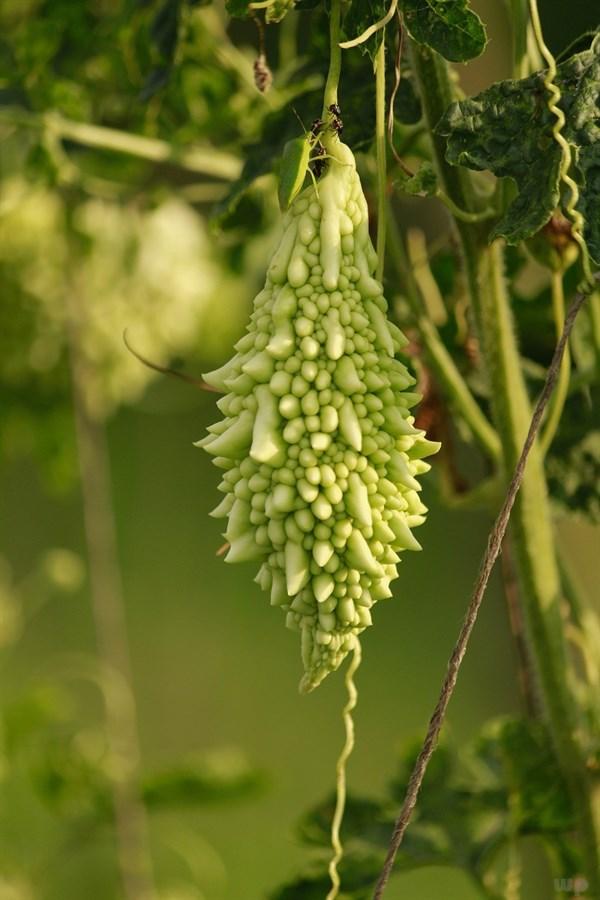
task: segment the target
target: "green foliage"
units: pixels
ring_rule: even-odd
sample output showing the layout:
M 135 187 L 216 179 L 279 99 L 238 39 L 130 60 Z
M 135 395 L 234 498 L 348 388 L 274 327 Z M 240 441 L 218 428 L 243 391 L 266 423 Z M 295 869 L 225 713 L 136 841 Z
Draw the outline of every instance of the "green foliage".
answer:
M 549 485 L 552 496 L 562 509 L 582 515 L 595 523 L 600 523 L 600 421 L 597 413 L 600 408 L 600 384 L 597 382 L 586 391 L 579 392 L 570 398 L 561 418 L 560 429 L 551 449 L 547 463 Z
M 470 8 L 468 0 L 402 0 L 402 6 L 406 27 L 415 41 L 430 47 L 450 61 L 463 62 L 479 56 L 485 48 L 487 40 L 485 29 L 480 19 Z
M 542 724 L 515 719 L 502 719 L 490 723 L 466 746 L 460 750 L 443 744 L 436 752 L 427 771 L 416 812 L 396 859 L 395 873 L 429 865 L 462 867 L 468 871 L 486 896 L 497 896 L 491 889 L 495 879 L 498 856 L 510 843 L 521 836 L 536 835 L 548 842 L 567 858 L 572 854 L 571 835 L 574 819 L 566 785 L 551 747 L 550 737 Z M 367 900 L 381 870 L 392 830 L 420 744 L 405 749 L 401 756 L 398 770 L 383 800 L 349 796 L 342 831 L 342 839 L 347 851 L 341 871 L 345 897 L 352 900 Z M 326 850 L 330 839 L 330 826 L 334 797 L 305 814 L 299 825 L 298 835 L 305 844 Z M 298 900 L 319 895 L 326 883 L 326 855 L 322 855 L 320 864 L 316 858 L 305 874 L 273 894 L 273 900 Z
M 503 236 L 511 243 L 516 243 L 534 234 L 546 223 L 555 209 L 562 203 L 560 177 L 561 151 L 552 134 L 555 118 L 548 108 L 548 93 L 543 82 L 543 72 L 518 81 L 504 81 L 493 85 L 475 97 L 453 104 L 437 127 L 438 133 L 448 139 L 447 158 L 450 163 L 478 170 L 488 169 L 498 176 L 508 176 L 516 182 L 518 194 L 492 233 L 492 237 Z M 600 200 L 596 171 L 600 163 L 600 148 L 597 98 L 600 87 L 600 42 L 596 41 L 590 49 L 574 56 L 559 65 L 556 81 L 562 95 L 560 105 L 566 115 L 565 137 L 573 146 L 575 159 L 571 174 L 579 186 L 580 194 L 578 207 L 586 222 L 585 236 L 592 256 L 600 261 L 600 220 L 595 211 Z
M 270 237 L 274 213 L 272 172 L 285 171 L 284 144 L 300 132 L 293 105 L 308 129 L 320 110 L 328 50 L 328 5 L 317 0 L 278 0 L 255 14 L 273 24 L 295 9 L 284 29 L 267 28 L 266 51 L 275 76 L 271 93 L 261 97 L 251 80 L 258 39 L 247 0 L 227 0 L 229 14 L 249 21 L 230 24 L 221 7 L 196 0 L 74 4 L 68 0 L 9 1 L 0 6 L 0 280 L 0 453 L 9 459 L 27 454 L 55 483 L 75 484 L 76 456 L 71 408 L 69 348 L 70 304 L 82 315 L 79 334 L 90 373 L 86 388 L 89 407 L 100 419 L 141 396 L 152 375 L 127 353 L 121 338 L 126 326 L 133 346 L 160 363 L 171 355 L 222 356 L 222 332 L 238 330 Z M 543 725 L 506 721 L 492 725 L 461 753 L 443 746 L 433 760 L 414 821 L 398 858 L 397 871 L 428 865 L 462 866 L 480 885 L 492 881 L 499 856 L 519 836 L 534 835 L 548 843 L 576 872 L 580 862 L 571 837 L 575 820 L 567 789 Z M 118 769 L 102 725 L 100 694 L 90 705 L 86 689 L 39 681 L 15 699 L 9 687 L 3 701 L 0 868 L 18 869 L 16 846 L 48 818 L 59 840 L 111 833 L 113 780 Z M 535 233 L 534 251 L 545 266 L 566 262 L 538 229 L 566 198 L 558 181 L 559 158 L 541 72 L 521 81 L 505 81 L 449 109 L 441 124 L 451 162 L 515 179 L 519 194 L 494 232 L 514 241 Z M 569 398 L 545 464 L 554 504 L 600 520 L 600 431 L 594 418 L 598 405 L 598 334 L 583 313 L 572 340 L 574 364 Z M 598 95 L 600 59 L 597 43 L 560 64 L 558 77 L 586 233 L 594 257 L 600 260 Z M 142 772 L 139 789 L 152 814 L 252 798 L 264 787 L 264 776 L 241 756 L 219 751 Z M 393 822 L 417 748 L 404 754 L 396 777 L 383 799 L 351 797 L 342 832 L 349 851 L 341 866 L 344 897 L 367 900 L 382 864 Z M 78 590 L 84 576 L 79 558 L 54 550 L 22 586 L 5 566 L 0 568 L 0 647 L 11 664 L 31 616 L 54 594 Z M 486 31 L 466 0 L 400 0 L 406 37 L 455 61 L 471 60 L 485 49 Z M 438 325 L 439 338 L 487 414 L 489 394 L 465 309 L 459 254 L 447 246 L 430 263 L 449 317 Z M 373 170 L 374 90 L 371 56 L 382 37 L 381 33 L 356 50 L 344 52 L 340 93 L 345 140 L 356 151 L 368 191 Z M 525 299 L 515 285 L 526 268 L 523 248 L 509 252 L 507 269 L 530 396 L 536 396 L 556 338 L 547 289 Z M 395 106 L 394 144 L 417 170 L 413 178 L 399 174 L 396 186 L 406 194 L 435 195 L 437 182 L 406 51 Z M 298 834 L 319 856 L 301 877 L 273 895 L 279 899 L 323 897 L 330 886 L 326 869 L 333 802 L 330 798 L 303 819 Z M 54 127 L 64 119 L 119 129 L 123 140 L 139 135 L 160 140 L 169 151 L 161 162 L 77 140 Z M 182 162 L 190 143 L 244 165 L 240 179 L 200 174 Z M 388 0 L 355 0 L 346 6 L 345 32 L 353 38 L 388 12 Z M 396 19 L 387 28 L 388 99 L 392 88 Z M 201 219 L 216 198 L 219 237 L 209 234 Z M 434 385 L 422 415 L 444 419 Z M 27 810 L 12 842 L 3 838 L 21 806 Z M 405 324 L 416 337 L 414 310 L 399 302 Z M 575 290 L 576 267 L 567 278 L 567 295 Z M 406 290 L 405 280 L 389 281 L 390 290 Z M 417 360 L 427 389 L 429 377 L 423 358 Z M 462 436 L 459 415 L 450 426 Z M 26 850 L 36 856 L 35 834 Z
M 89 715 L 82 715 L 78 692 L 58 682 L 40 682 L 4 707 L 2 714 L 3 751 L 12 768 L 6 774 L 5 791 L 12 782 L 26 781 L 37 797 L 52 814 L 73 825 L 84 822 L 87 839 L 92 839 L 95 829 L 111 822 L 113 816 L 112 779 L 119 776 L 120 762 L 111 754 L 103 728 L 89 722 Z M 140 793 L 147 808 L 156 813 L 177 809 L 228 804 L 247 800 L 262 792 L 266 784 L 265 776 L 236 749 L 219 749 L 141 774 Z
M 149 809 L 155 810 L 227 803 L 254 796 L 262 791 L 265 785 L 265 776 L 251 765 L 239 751 L 222 750 L 173 764 L 171 767 L 143 776 L 142 796 Z
M 289 12 L 298 4 L 293 0 L 272 0 L 265 8 L 265 19 L 267 23 L 279 23 L 285 16 Z M 245 18 L 251 14 L 251 0 L 226 0 L 226 8 L 229 14 L 236 18 Z M 303 8 L 309 8 L 304 3 Z M 315 7 L 320 0 L 316 0 Z
M 431 163 L 426 161 L 421 164 L 418 170 L 414 175 L 410 176 L 400 173 L 397 183 L 400 189 L 407 194 L 418 195 L 431 196 L 435 194 L 438 188 L 438 182 L 436 173 Z
M 480 19 L 470 8 L 468 0 L 400 0 L 399 7 L 403 13 L 403 22 L 412 38 L 417 42 L 430 47 L 450 61 L 461 62 L 479 56 L 486 47 L 486 32 Z M 390 5 L 384 0 L 353 0 L 344 21 L 344 29 L 349 39 L 358 37 L 370 26 L 384 17 Z M 381 40 L 381 31 L 360 46 L 373 57 Z
M 358 37 L 368 28 L 384 17 L 388 8 L 387 0 L 355 0 L 350 5 L 343 21 L 343 26 L 347 39 L 353 39 Z M 359 46 L 362 53 L 368 53 L 373 60 L 382 38 L 382 32 L 380 31 Z

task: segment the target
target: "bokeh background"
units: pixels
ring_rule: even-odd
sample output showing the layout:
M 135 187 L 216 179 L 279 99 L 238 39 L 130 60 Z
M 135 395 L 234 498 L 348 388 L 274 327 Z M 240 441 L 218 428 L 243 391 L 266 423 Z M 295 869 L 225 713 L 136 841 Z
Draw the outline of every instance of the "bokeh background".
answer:
M 19 104 L 11 53 L 21 69 L 30 61 L 25 86 L 34 98 L 18 124 L 0 116 L 0 343 L 2 378 L 0 565 L 0 709 L 3 723 L 0 750 L 0 899 L 70 900 L 120 897 L 113 831 L 106 822 L 86 834 L 90 797 L 102 796 L 107 751 L 100 675 L 89 673 L 96 647 L 68 370 L 67 310 L 84 297 L 90 313 L 83 325 L 87 404 L 106 433 L 143 772 L 172 774 L 172 795 L 149 814 L 155 878 L 162 896 L 177 900 L 259 900 L 304 866 L 308 857 L 293 828 L 305 810 L 331 792 L 342 733 L 343 680 L 332 676 L 314 695 L 299 697 L 299 643 L 253 581 L 252 565 L 228 567 L 217 556 L 220 524 L 207 515 L 217 502 L 218 472 L 193 444 L 216 417 L 215 396 L 148 370 L 127 351 L 121 336 L 125 328 L 133 348 L 158 363 L 173 360 L 195 374 L 226 359 L 245 322 L 276 236 L 277 212 L 263 197 L 260 228 L 214 231 L 210 219 L 210 188 L 183 178 L 175 166 L 146 170 L 147 184 L 133 164 L 102 150 L 77 160 L 89 184 L 82 186 L 71 173 L 69 149 L 33 141 L 27 117 L 54 110 L 80 121 L 107 120 L 163 140 L 171 123 L 180 145 L 190 140 L 233 143 L 251 134 L 253 110 L 263 99 L 251 93 L 255 33 L 236 24 L 226 49 L 238 80 L 237 108 L 211 117 L 231 86 L 198 74 L 214 64 L 215 37 L 225 18 L 220 7 L 193 11 L 211 26 L 197 26 L 191 52 L 188 46 L 177 94 L 139 99 L 146 73 L 129 59 L 119 60 L 126 70 L 126 102 L 110 82 L 107 45 L 118 47 L 128 18 L 118 3 L 51 4 L 5 0 L 0 7 L 0 100 L 8 108 Z M 426 549 L 404 561 L 393 599 L 378 605 L 375 627 L 363 635 L 364 661 L 358 679 L 357 745 L 348 770 L 352 791 L 377 796 L 394 774 L 399 748 L 423 732 L 459 626 L 491 521 L 485 514 L 446 510 L 437 495 L 435 467 L 424 488 L 430 515 L 418 538 Z M 486 719 L 521 710 L 503 591 L 494 577 L 451 705 L 446 738 L 460 745 L 476 733 Z M 509 29 L 503 3 L 473 3 L 488 26 L 491 43 L 481 59 L 459 69 L 464 88 L 471 93 L 510 73 Z M 474 900 L 480 894 L 460 870 L 425 869 L 397 877 L 388 891 L 390 900 Z M 565 517 L 557 527 L 574 569 L 597 602 L 597 528 Z M 101 52 L 86 61 L 66 42 L 64 68 L 44 23 L 57 15 L 95 19 Z M 591 24 L 589 2 L 569 2 L 540 2 L 550 44 L 558 51 Z M 532 845 L 524 876 L 523 898 L 549 897 L 548 874 Z M 446 222 L 434 204 L 407 203 L 405 212 L 435 234 Z M 180 774 L 186 765 L 202 784 L 196 802 Z M 130 4 L 132 20 L 151 21 L 152 4 Z M 190 107 L 177 107 L 180 93 Z

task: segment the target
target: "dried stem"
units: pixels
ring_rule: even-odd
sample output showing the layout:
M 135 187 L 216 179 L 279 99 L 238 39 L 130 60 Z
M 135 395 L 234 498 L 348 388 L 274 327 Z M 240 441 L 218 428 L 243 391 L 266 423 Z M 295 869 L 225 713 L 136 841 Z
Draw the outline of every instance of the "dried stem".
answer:
M 526 714 L 530 717 L 536 717 L 540 711 L 539 701 L 535 688 L 534 666 L 526 639 L 525 626 L 518 582 L 516 576 L 509 539 L 505 538 L 502 548 L 500 559 L 506 604 L 509 624 L 516 656 L 518 678 L 523 702 Z
M 556 383 L 566 345 L 576 317 L 587 295 L 582 291 L 576 295 L 566 318 L 564 328 L 549 368 L 544 386 L 534 410 L 529 429 L 503 504 L 489 537 L 475 586 L 459 636 L 451 656 L 438 700 L 430 720 L 425 739 L 410 777 L 404 801 L 395 825 L 383 869 L 375 889 L 374 900 L 378 900 L 382 896 L 391 874 L 396 856 L 411 818 L 428 765 L 436 746 L 446 713 L 478 614 L 493 567 L 500 552 L 514 502 L 522 482 L 528 457 L 539 429 L 542 417 Z

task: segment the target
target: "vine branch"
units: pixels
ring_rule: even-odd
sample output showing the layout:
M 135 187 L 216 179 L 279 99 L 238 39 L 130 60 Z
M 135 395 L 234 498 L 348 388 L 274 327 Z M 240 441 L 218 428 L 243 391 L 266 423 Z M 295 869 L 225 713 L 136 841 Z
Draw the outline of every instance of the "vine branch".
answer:
M 107 737 L 113 758 L 112 788 L 117 851 L 124 896 L 127 900 L 157 900 L 149 849 L 147 817 L 139 789 L 140 751 L 125 614 L 114 517 L 111 500 L 110 465 L 103 426 L 90 414 L 85 391 L 87 366 L 80 349 L 80 324 L 77 301 L 70 295 L 69 344 L 74 412 L 77 437 L 84 520 L 90 578 L 90 597 L 99 656 L 103 666 L 124 688 L 105 692 Z
M 341 70 L 341 51 L 339 42 L 341 25 L 341 7 L 340 0 L 331 0 L 330 15 L 330 50 L 329 67 L 324 92 L 322 118 L 326 119 L 328 109 L 332 104 L 336 104 L 338 100 L 338 87 Z
M 386 202 L 387 178 L 385 104 L 385 31 L 384 29 L 375 60 L 376 92 L 376 150 L 377 172 L 377 229 L 376 248 L 378 260 L 375 276 L 381 282 L 383 278 L 386 235 Z
M 375 889 L 374 900 L 381 898 L 390 877 L 397 854 L 416 804 L 426 771 L 436 746 L 450 700 L 455 688 L 459 672 L 483 599 L 492 570 L 499 554 L 515 500 L 523 479 L 528 456 L 536 438 L 542 418 L 558 377 L 566 345 L 577 315 L 588 293 L 582 290 L 576 294 L 566 318 L 562 334 L 558 342 L 549 368 L 544 386 L 536 404 L 525 441 L 515 469 L 503 504 L 490 534 L 477 579 L 460 633 L 450 658 L 438 700 L 430 719 L 425 739 L 409 780 L 403 804 L 395 824 L 385 862 Z
M 570 370 L 571 366 L 569 350 L 567 346 L 563 359 L 556 390 L 548 410 L 547 419 L 540 435 L 540 451 L 543 456 L 547 453 L 555 437 L 569 390 Z M 563 275 L 563 270 L 552 271 L 551 291 L 552 295 L 553 315 L 555 324 L 556 336 L 560 336 L 563 325 L 565 310 Z
M 241 163 L 237 157 L 211 147 L 195 147 L 179 150 L 166 141 L 88 123 L 72 121 L 55 112 L 49 113 L 42 116 L 19 109 L 10 108 L 0 111 L 0 121 L 20 126 L 44 130 L 62 140 L 68 140 L 87 147 L 121 153 L 156 163 L 171 164 L 193 173 L 207 175 L 233 181 L 240 175 Z
M 390 256 L 403 283 L 407 299 L 409 303 L 431 367 L 454 407 L 460 412 L 476 440 L 494 462 L 498 462 L 501 456 L 501 448 L 498 436 L 483 412 L 452 357 L 446 348 L 434 323 L 426 313 L 425 306 L 412 268 L 409 263 L 400 232 L 394 216 L 390 212 L 388 219 L 388 234 L 391 250 Z

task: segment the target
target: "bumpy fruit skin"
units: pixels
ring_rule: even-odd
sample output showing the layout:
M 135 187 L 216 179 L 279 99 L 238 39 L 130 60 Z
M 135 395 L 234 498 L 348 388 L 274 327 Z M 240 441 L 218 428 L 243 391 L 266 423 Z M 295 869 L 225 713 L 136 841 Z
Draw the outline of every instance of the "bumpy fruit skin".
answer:
M 300 633 L 305 672 L 299 690 L 309 692 L 341 664 L 358 634 L 371 624 L 371 607 L 389 595 L 402 551 L 421 549 L 411 530 L 425 521 L 426 506 L 420 501 L 417 477 L 431 468 L 423 459 L 439 449 L 416 428 L 409 410 L 420 398 L 408 390 L 415 383 L 404 364 L 393 357 L 407 340 L 388 319 L 381 284 L 372 276 L 378 261 L 369 237 L 367 207 L 351 150 L 336 140 L 327 171 L 318 184 L 302 191 L 285 216 L 283 235 L 268 270 L 265 287 L 256 298 L 247 332 L 236 345 L 237 354 L 222 368 L 203 377 L 226 394 L 217 403 L 224 417 L 199 444 L 215 457 L 214 463 L 225 472 L 219 489 L 226 495 L 212 515 L 227 518 L 228 562 L 255 560 L 262 563 L 255 581 L 271 595 L 271 604 L 286 611 L 286 626 Z

